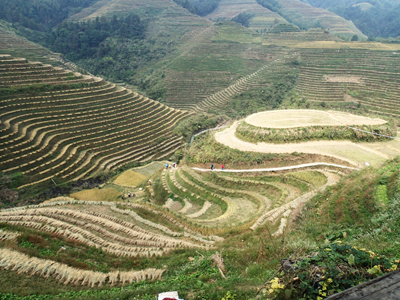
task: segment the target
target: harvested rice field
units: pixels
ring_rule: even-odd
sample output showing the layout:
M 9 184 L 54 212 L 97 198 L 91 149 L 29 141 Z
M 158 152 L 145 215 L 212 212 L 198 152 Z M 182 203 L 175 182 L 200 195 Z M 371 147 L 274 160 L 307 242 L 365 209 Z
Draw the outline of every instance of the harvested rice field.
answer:
M 112 188 L 108 188 L 102 189 L 95 188 L 93 189 L 84 190 L 71 194 L 71 198 L 72 197 L 78 200 L 93 201 L 114 201 L 120 197 L 123 194 Z
M 124 186 L 135 187 L 139 185 L 144 182 L 147 178 L 145 175 L 129 170 L 123 173 L 114 180 L 114 184 L 120 185 Z
M 258 113 L 248 116 L 245 120 L 248 124 L 259 127 L 274 128 L 290 128 L 312 126 L 333 126 L 356 125 L 377 125 L 386 123 L 386 121 L 378 118 L 374 119 L 368 117 L 360 116 L 342 112 L 332 111 L 306 110 L 277 110 L 273 111 L 267 111 Z

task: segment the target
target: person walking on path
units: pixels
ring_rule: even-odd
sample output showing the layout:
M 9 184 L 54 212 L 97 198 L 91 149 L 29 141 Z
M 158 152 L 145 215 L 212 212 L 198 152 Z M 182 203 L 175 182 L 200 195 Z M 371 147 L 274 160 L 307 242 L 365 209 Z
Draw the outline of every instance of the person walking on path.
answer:
M 165 164 L 166 170 L 168 170 L 168 163 Z
M 214 168 L 213 164 L 211 164 L 211 170 L 215 169 Z
M 224 169 L 224 165 L 222 163 L 221 169 L 222 167 L 222 172 Z

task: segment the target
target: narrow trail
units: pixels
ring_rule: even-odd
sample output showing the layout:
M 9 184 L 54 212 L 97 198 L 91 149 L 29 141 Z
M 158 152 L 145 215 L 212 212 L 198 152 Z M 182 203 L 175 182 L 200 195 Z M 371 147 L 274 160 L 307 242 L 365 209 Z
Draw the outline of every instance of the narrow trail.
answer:
M 216 141 L 231 148 L 243 151 L 248 151 L 264 153 L 289 153 L 298 152 L 330 156 L 347 162 L 358 168 L 366 162 L 378 165 L 385 160 L 390 158 L 389 156 L 381 152 L 368 147 L 364 144 L 356 143 L 349 141 L 317 141 L 294 143 L 281 144 L 263 143 L 255 144 L 241 140 L 235 136 L 236 129 L 240 121 L 236 121 L 232 126 L 222 131 L 215 133 L 215 137 Z
M 255 172 L 270 172 L 288 170 L 311 167 L 316 166 L 328 166 L 354 170 L 360 170 L 357 168 L 349 167 L 341 165 L 326 163 L 320 162 L 316 162 L 318 163 L 313 163 L 303 164 L 291 166 L 283 167 L 271 168 L 249 169 L 237 170 L 239 169 L 227 169 L 223 170 L 217 169 L 212 170 L 210 169 L 204 169 L 195 167 L 191 168 L 198 171 L 207 172 L 211 172 L 209 171 L 218 172 L 229 172 L 234 173 Z
M 231 121 L 227 121 L 229 122 L 226 122 L 214 128 L 204 130 L 195 134 L 191 137 L 190 143 L 191 145 L 193 141 L 195 137 L 196 137 L 207 132 L 212 131 L 218 130 L 228 127 Z

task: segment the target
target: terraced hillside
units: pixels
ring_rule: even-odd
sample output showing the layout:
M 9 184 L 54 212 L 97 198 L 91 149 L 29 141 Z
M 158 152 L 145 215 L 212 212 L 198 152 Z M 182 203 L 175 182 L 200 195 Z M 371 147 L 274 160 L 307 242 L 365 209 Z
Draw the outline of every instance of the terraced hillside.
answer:
M 301 43 L 308 42 L 312 42 L 335 41 L 340 39 L 330 34 L 323 30 L 319 29 L 311 29 L 307 31 L 295 32 L 280 32 L 279 34 L 275 33 L 267 33 L 263 34 L 263 45 L 275 45 L 290 46 L 294 47 Z
M 0 62 L 0 87 L 2 91 L 0 101 L 1 124 L 0 129 L 0 169 L 7 174 L 19 173 L 23 179 L 20 188 L 37 183 L 48 181 L 52 178 L 59 182 L 79 179 L 101 170 L 114 168 L 131 162 L 168 157 L 182 145 L 180 139 L 173 135 L 171 129 L 189 113 L 172 109 L 129 90 L 122 88 L 98 78 L 75 73 L 40 63 L 29 62 L 25 59 L 2 55 Z
M 0 23 L 0 54 L 11 54 L 15 56 L 24 56 L 25 58 L 37 60 L 46 60 L 46 61 L 56 65 L 60 65 L 61 61 L 60 56 L 37 44 L 31 42 L 22 37 L 17 35 L 12 31 L 10 30 L 9 26 L 6 22 L 2 21 Z M 71 67 L 72 65 L 67 66 Z
M 331 103 L 341 103 L 350 102 L 359 103 L 371 112 L 384 115 L 398 117 L 400 116 L 399 95 L 397 85 L 400 80 L 399 65 L 400 67 L 400 56 L 396 52 L 388 51 L 374 51 L 368 50 L 346 49 L 337 50 L 331 49 L 301 49 L 299 52 L 299 61 L 301 61 L 301 65 L 299 69 L 299 75 L 297 91 L 309 101 L 313 101 Z
M 107 256 L 117 261 L 122 257 L 125 265 L 134 262 L 136 258 L 152 257 L 166 255 L 175 249 L 210 249 L 214 247 L 215 241 L 223 240 L 215 236 L 205 237 L 191 230 L 169 214 L 144 205 L 136 204 L 119 204 L 104 202 L 77 201 L 71 198 L 59 197 L 45 204 L 33 206 L 8 209 L 0 211 L 0 223 L 9 230 L 0 230 L 0 241 L 14 240 L 21 236 L 21 229 L 24 229 L 37 239 L 40 234 L 54 238 L 62 239 L 67 244 L 74 242 L 75 250 L 77 254 L 83 249 L 98 249 L 103 253 L 102 257 Z M 50 250 L 46 251 L 53 259 L 46 259 L 28 256 L 22 252 L 5 247 L 0 248 L 0 259 L 2 267 L 21 273 L 26 273 L 47 278 L 52 277 L 64 284 L 73 283 L 82 285 L 95 286 L 122 284 L 149 279 L 159 279 L 166 269 L 149 268 L 142 270 L 126 270 L 126 266 L 114 267 L 108 272 L 96 270 L 95 264 L 86 265 L 86 270 L 73 265 L 79 265 L 79 257 L 71 257 L 66 265 L 61 255 L 57 255 L 60 251 L 69 252 L 69 244 L 55 254 Z M 162 225 L 140 216 L 143 211 L 160 218 L 166 225 Z M 81 253 L 77 256 L 85 255 Z
M 165 170 L 161 175 L 161 189 L 156 190 L 156 197 L 167 193 L 170 198 L 164 200 L 162 206 L 139 198 L 134 201 L 105 202 L 99 201 L 81 201 L 66 197 L 55 198 L 41 204 L 0 210 L 0 257 L 1 267 L 12 273 L 25 274 L 35 280 L 48 280 L 52 278 L 65 285 L 77 284 L 91 288 L 127 285 L 138 281 L 159 279 L 168 271 L 166 265 L 160 266 L 159 259 L 169 260 L 173 255 L 190 251 L 215 251 L 225 239 L 221 237 L 232 230 L 254 230 L 266 224 L 273 232 L 273 236 L 281 236 L 293 217 L 298 214 L 299 208 L 319 191 L 337 182 L 343 173 L 335 168 L 315 169 L 301 169 L 277 175 L 266 172 L 246 173 L 199 172 L 187 167 Z M 148 185 L 147 189 L 152 190 L 153 185 Z
M 350 40 L 354 34 L 358 35 L 360 39 L 366 39 L 366 36 L 351 22 L 333 13 L 323 9 L 314 7 L 298 0 L 279 0 L 281 14 L 293 23 L 301 27 L 302 28 L 323 27 L 329 30 L 331 34 Z
M 214 20 L 225 19 L 230 20 L 242 13 L 252 16 L 249 20 L 249 28 L 253 30 L 263 31 L 267 30 L 277 24 L 285 24 L 288 22 L 278 14 L 258 4 L 256 0 L 222 0 L 219 4 L 218 8 L 214 11 L 206 16 L 204 17 Z
M 98 17 L 105 17 L 110 18 L 114 15 L 120 16 L 132 13 L 139 15 L 141 19 L 146 20 L 149 24 L 148 32 L 146 34 L 146 38 L 150 39 L 154 42 L 163 44 L 164 48 L 173 47 L 186 41 L 187 39 L 211 25 L 209 20 L 190 13 L 185 9 L 171 0 L 137 0 L 133 1 L 129 0 L 101 0 L 92 6 L 82 10 L 81 12 L 70 17 L 69 20 L 75 22 L 92 20 Z
M 183 52 L 180 56 L 176 57 L 169 67 L 163 82 L 167 92 L 166 104 L 175 108 L 200 111 L 212 110 L 227 103 L 234 96 L 246 90 L 264 87 L 271 83 L 271 75 L 279 68 L 279 72 L 284 72 L 288 68 L 285 64 L 287 58 L 291 57 L 286 50 L 278 47 L 265 47 L 261 46 L 262 36 L 254 33 L 238 24 L 232 22 L 221 25 L 216 24 L 194 37 L 192 47 Z
M 318 191 L 322 190 L 338 181 L 341 173 L 333 169 L 308 170 L 304 169 L 279 175 L 273 175 L 269 172 L 258 172 L 254 173 L 245 171 L 237 173 L 223 172 L 206 172 L 194 170 L 186 167 L 176 169 L 174 168 L 163 172 L 162 183 L 166 193 L 170 196 L 164 206 L 176 215 L 203 229 L 199 229 L 207 233 L 222 232 L 232 228 L 249 229 L 254 230 L 267 222 L 276 228 L 275 236 L 282 234 L 289 218 L 294 210 L 312 197 Z

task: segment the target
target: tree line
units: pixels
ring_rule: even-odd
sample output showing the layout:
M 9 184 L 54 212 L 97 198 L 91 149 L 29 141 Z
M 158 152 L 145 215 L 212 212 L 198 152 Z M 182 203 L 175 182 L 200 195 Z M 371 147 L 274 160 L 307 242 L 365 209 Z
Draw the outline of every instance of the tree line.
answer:
M 45 32 L 49 31 L 66 19 L 71 15 L 76 13 L 98 1 L 99 0 L 0 0 L 0 18 L 11 23 L 17 23 L 26 28 L 36 31 Z
M 93 21 L 79 22 L 81 23 L 71 22 L 63 22 L 48 36 L 46 43 L 51 50 L 65 54 L 70 59 L 74 61 L 81 59 L 107 55 L 109 46 L 102 44 L 108 37 L 132 39 L 144 39 L 146 27 L 137 15 L 131 14 L 126 17 L 118 18 L 114 15 L 111 20 L 107 20 L 105 17 L 97 18 Z
M 205 16 L 213 11 L 218 8 L 220 0 L 174 0 L 174 2 L 188 10 L 190 12 L 197 15 L 201 16 Z

